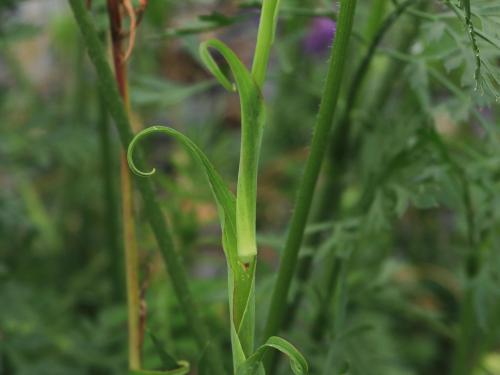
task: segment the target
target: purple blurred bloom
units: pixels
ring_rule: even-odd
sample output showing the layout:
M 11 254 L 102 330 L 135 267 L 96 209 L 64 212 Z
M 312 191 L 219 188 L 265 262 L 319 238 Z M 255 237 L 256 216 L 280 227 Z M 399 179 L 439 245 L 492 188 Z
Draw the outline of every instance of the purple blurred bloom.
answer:
M 305 52 L 312 54 L 321 54 L 327 51 L 331 45 L 336 33 L 336 22 L 329 18 L 325 17 L 317 17 L 312 22 L 308 33 L 305 38 L 304 43 L 304 48 Z

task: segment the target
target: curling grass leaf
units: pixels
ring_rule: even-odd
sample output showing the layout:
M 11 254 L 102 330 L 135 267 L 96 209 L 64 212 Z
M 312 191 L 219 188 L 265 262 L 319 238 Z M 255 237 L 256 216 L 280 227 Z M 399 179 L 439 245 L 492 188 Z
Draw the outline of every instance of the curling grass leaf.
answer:
M 156 171 L 142 172 L 135 165 L 133 160 L 134 150 L 138 142 L 143 138 L 154 133 L 162 133 L 173 137 L 182 143 L 203 168 L 207 177 L 217 205 L 223 236 L 222 241 L 229 268 L 228 278 L 233 362 L 235 372 L 239 375 L 264 374 L 262 360 L 265 353 L 271 348 L 277 349 L 289 357 L 294 375 L 308 374 L 307 362 L 294 346 L 279 337 L 272 337 L 254 353 L 255 295 L 255 272 L 257 248 L 256 241 L 256 207 L 257 173 L 263 129 L 265 119 L 264 104 L 260 90 L 252 75 L 234 53 L 224 44 L 217 40 L 210 40 L 200 45 L 200 55 L 207 68 L 224 88 L 233 92 L 237 91 L 240 97 L 241 115 L 241 143 L 239 169 L 236 199 L 203 152 L 186 136 L 172 128 L 161 126 L 154 126 L 142 131 L 134 137 L 128 148 L 128 160 L 131 170 L 140 176 L 150 176 Z M 232 75 L 232 79 L 225 74 L 212 55 L 210 50 L 214 50 L 224 59 Z
M 238 255 L 241 260 L 246 263 L 250 262 L 257 254 L 256 241 L 256 205 L 257 173 L 262 137 L 264 121 L 264 103 L 258 86 L 247 69 L 235 54 L 223 43 L 217 40 L 210 40 L 200 45 L 200 53 L 202 60 L 210 71 L 221 84 L 225 88 L 230 91 L 238 91 L 240 97 L 241 115 L 242 120 L 241 127 L 241 148 L 238 181 L 236 198 L 237 240 Z M 230 69 L 234 79 L 234 83 L 224 74 L 210 52 L 210 48 L 216 51 L 224 58 Z
M 238 363 L 245 359 L 251 352 L 253 348 L 253 308 L 248 307 L 252 305 L 255 264 L 255 260 L 248 266 L 244 266 L 238 259 L 236 248 L 236 205 L 234 196 L 225 183 L 201 149 L 187 137 L 175 129 L 163 126 L 153 126 L 142 131 L 136 135 L 130 144 L 127 155 L 130 168 L 136 174 L 143 177 L 150 176 L 155 173 L 155 169 L 145 172 L 138 169 L 133 160 L 134 151 L 139 141 L 152 134 L 159 133 L 171 136 L 182 143 L 203 168 L 208 180 L 217 205 L 222 234 L 222 241 L 223 247 L 229 267 L 229 295 L 232 331 L 233 349 L 233 356 L 238 359 Z
M 143 177 L 150 176 L 155 173 L 154 167 L 150 172 L 145 172 L 138 169 L 134 162 L 133 155 L 138 142 L 142 139 L 150 135 L 157 133 L 161 133 L 173 137 L 184 145 L 187 149 L 203 168 L 208 180 L 216 202 L 223 235 L 223 247 L 227 258 L 232 268 L 236 266 L 237 262 L 236 255 L 235 200 L 234 196 L 206 156 L 197 145 L 182 133 L 174 129 L 163 126 L 152 126 L 138 133 L 130 143 L 127 156 L 130 168 L 136 174 Z
M 161 126 L 153 126 L 138 133 L 130 144 L 128 151 L 128 159 L 131 170 L 140 176 L 149 176 L 155 173 L 154 169 L 148 172 L 141 171 L 135 166 L 133 158 L 135 147 L 141 139 L 154 133 L 162 133 L 173 137 L 184 145 L 204 169 L 216 202 L 223 236 L 222 241 L 229 268 L 229 295 L 231 322 L 231 333 L 233 352 L 233 360 L 235 368 L 253 353 L 254 327 L 254 317 L 255 313 L 254 298 L 255 261 L 257 252 L 256 241 L 256 205 L 257 173 L 264 121 L 264 103 L 258 86 L 247 69 L 234 53 L 221 41 L 211 40 L 200 45 L 201 58 L 218 82 L 229 91 L 239 92 L 242 119 L 241 130 L 241 150 L 236 198 L 203 152 L 186 136 L 172 128 Z M 213 57 L 210 50 L 216 50 L 228 65 L 235 83 L 224 73 Z
M 265 354 L 271 349 L 277 350 L 289 357 L 291 369 L 295 375 L 304 375 L 308 374 L 308 366 L 307 362 L 297 348 L 287 341 L 282 338 L 276 336 L 272 336 L 267 340 L 265 344 L 258 348 L 256 352 L 249 357 L 245 362 L 241 364 L 237 371 L 236 375 L 252 375 L 263 374 L 262 364 L 262 360 Z

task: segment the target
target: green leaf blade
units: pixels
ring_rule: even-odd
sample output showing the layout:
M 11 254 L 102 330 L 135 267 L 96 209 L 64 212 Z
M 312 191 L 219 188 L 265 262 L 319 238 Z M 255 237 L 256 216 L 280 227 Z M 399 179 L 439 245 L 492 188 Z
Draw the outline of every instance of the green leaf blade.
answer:
M 230 48 L 218 40 L 210 40 L 200 45 L 200 55 L 207 68 L 224 87 L 231 91 L 237 90 L 240 97 L 241 115 L 242 119 L 241 130 L 241 149 L 236 201 L 237 239 L 238 255 L 240 260 L 245 263 L 250 263 L 257 253 L 256 238 L 256 208 L 257 174 L 262 137 L 265 118 L 263 99 L 259 88 L 248 70 Z M 234 85 L 222 71 L 210 53 L 210 49 L 217 51 L 224 59 L 230 69 L 235 82 Z
M 265 344 L 258 348 L 256 352 L 251 356 L 238 368 L 237 375 L 259 375 L 263 373 L 262 364 L 262 360 L 265 354 L 271 349 L 277 350 L 289 357 L 291 369 L 295 375 L 307 375 L 309 372 L 308 363 L 298 349 L 289 342 L 282 338 L 276 336 L 272 336 L 267 340 Z
M 160 133 L 173 137 L 183 145 L 202 166 L 208 180 L 218 208 L 219 218 L 223 234 L 223 246 L 228 262 L 232 268 L 236 268 L 237 264 L 236 237 L 235 200 L 234 196 L 212 164 L 200 148 L 186 136 L 175 129 L 163 126 L 152 126 L 138 133 L 130 143 L 127 155 L 129 166 L 133 172 L 139 176 L 144 177 L 150 176 L 155 173 L 155 169 L 146 172 L 142 171 L 136 166 L 133 158 L 135 149 L 139 141 L 146 137 L 156 133 Z

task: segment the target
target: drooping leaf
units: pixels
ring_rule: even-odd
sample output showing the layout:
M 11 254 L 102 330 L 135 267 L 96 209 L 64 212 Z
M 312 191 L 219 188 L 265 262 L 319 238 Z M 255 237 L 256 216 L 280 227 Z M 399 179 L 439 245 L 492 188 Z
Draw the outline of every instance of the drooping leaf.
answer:
M 221 225 L 223 233 L 223 241 L 225 254 L 231 267 L 236 267 L 237 262 L 236 247 L 236 237 L 235 200 L 234 196 L 225 183 L 201 149 L 187 137 L 175 129 L 163 126 L 152 126 L 138 133 L 131 142 L 129 146 L 127 155 L 130 168 L 133 172 L 142 177 L 149 176 L 155 173 L 155 168 L 148 172 L 140 171 L 135 164 L 133 158 L 135 148 L 138 142 L 145 137 L 155 133 L 161 133 L 172 137 L 181 142 L 202 166 L 207 177 L 217 205 Z
M 203 168 L 217 204 L 222 233 L 223 248 L 225 252 L 230 269 L 229 280 L 229 294 L 232 330 L 236 334 L 232 334 L 233 344 L 233 349 L 243 346 L 241 353 L 232 353 L 239 358 L 245 358 L 244 352 L 248 355 L 253 345 L 253 335 L 244 334 L 244 343 L 240 343 L 239 334 L 243 325 L 245 332 L 253 332 L 253 308 L 251 308 L 252 288 L 254 280 L 255 260 L 247 269 L 239 262 L 236 250 L 236 237 L 235 200 L 234 196 L 201 149 L 186 136 L 174 129 L 162 126 L 153 126 L 138 133 L 129 145 L 128 158 L 130 169 L 140 176 L 148 176 L 155 173 L 155 168 L 148 172 L 140 171 L 136 166 L 133 159 L 135 148 L 139 141 L 145 137 L 157 133 L 169 135 L 180 141 L 199 163 Z M 242 324 L 245 316 L 246 323 Z
M 153 333 L 149 331 L 148 333 L 161 360 L 163 370 L 129 370 L 129 375 L 183 375 L 188 374 L 190 370 L 190 364 L 186 361 L 179 361 L 175 360 L 173 356 L 166 352 L 164 345 Z
M 258 348 L 254 354 L 252 355 L 238 368 L 237 375 L 252 375 L 262 373 L 262 360 L 265 354 L 271 349 L 277 350 L 288 356 L 290 363 L 290 367 L 295 375 L 301 375 L 308 374 L 309 371 L 307 362 L 297 348 L 287 341 L 282 338 L 276 336 L 272 336 L 267 340 L 265 344 Z
M 256 243 L 256 205 L 257 173 L 262 137 L 264 121 L 264 106 L 262 96 L 259 88 L 248 70 L 233 52 L 223 43 L 217 40 L 210 40 L 200 45 L 200 57 L 210 71 L 221 84 L 229 91 L 238 91 L 240 97 L 241 115 L 242 120 L 241 127 L 241 148 L 237 191 L 236 198 L 237 241 L 239 258 L 246 262 L 251 260 L 257 254 Z M 216 50 L 224 59 L 229 66 L 234 79 L 234 83 L 224 74 L 210 52 L 210 48 Z

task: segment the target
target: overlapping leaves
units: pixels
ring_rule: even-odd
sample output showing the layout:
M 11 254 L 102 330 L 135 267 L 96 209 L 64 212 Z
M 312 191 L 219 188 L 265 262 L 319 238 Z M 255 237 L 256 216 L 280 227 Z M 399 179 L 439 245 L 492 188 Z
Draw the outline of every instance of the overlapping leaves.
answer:
M 175 138 L 187 149 L 203 168 L 208 180 L 217 205 L 222 234 L 222 242 L 229 268 L 229 296 L 234 370 L 240 375 L 263 374 L 262 358 L 265 352 L 272 347 L 290 356 L 292 368 L 295 374 L 307 374 L 307 362 L 294 347 L 283 339 L 273 337 L 255 352 L 253 351 L 254 327 L 254 292 L 256 241 L 255 233 L 257 173 L 264 121 L 264 105 L 260 90 L 250 73 L 234 53 L 222 41 L 210 40 L 199 46 L 202 60 L 221 85 L 230 91 L 239 92 L 242 119 L 241 132 L 241 149 L 237 193 L 235 197 L 202 150 L 187 137 L 177 130 L 163 126 L 154 126 L 141 131 L 130 143 L 128 151 L 128 159 L 131 169 L 140 176 L 151 176 L 155 171 L 144 172 L 138 169 L 134 163 L 133 156 L 136 145 L 141 139 L 152 134 L 161 133 Z M 234 82 L 225 74 L 211 53 L 210 49 L 216 50 L 223 58 L 232 74 Z

